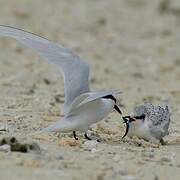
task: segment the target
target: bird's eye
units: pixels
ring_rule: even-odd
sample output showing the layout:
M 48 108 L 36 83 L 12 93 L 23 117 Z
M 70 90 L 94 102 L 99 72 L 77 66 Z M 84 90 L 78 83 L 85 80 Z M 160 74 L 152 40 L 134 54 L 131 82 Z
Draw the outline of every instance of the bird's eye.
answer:
M 145 118 L 145 114 L 140 115 L 142 116 L 134 116 L 135 119 L 139 119 L 144 120 Z

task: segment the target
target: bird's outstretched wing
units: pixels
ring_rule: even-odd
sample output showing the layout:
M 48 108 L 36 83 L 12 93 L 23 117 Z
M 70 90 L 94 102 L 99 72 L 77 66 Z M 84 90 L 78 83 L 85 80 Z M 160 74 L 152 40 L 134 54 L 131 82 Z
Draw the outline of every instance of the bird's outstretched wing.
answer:
M 16 28 L 5 26 L 1 26 L 0 24 L 0 36 L 4 36 L 13 38 L 15 39 L 26 46 L 30 47 L 32 49 L 38 53 L 50 63 L 54 64 L 60 70 L 63 75 L 64 79 L 65 99 L 64 107 L 64 111 L 67 111 L 66 110 L 76 97 L 83 93 L 89 92 L 89 65 L 85 62 L 81 60 L 78 56 L 73 54 L 71 51 L 58 44 L 41 37 L 31 33 Z
M 85 93 L 76 98 L 72 104 L 71 105 L 68 111 L 69 112 L 71 112 L 77 108 L 89 102 L 91 102 L 97 99 L 107 96 L 107 95 L 118 94 L 122 93 L 122 91 L 118 90 L 108 90 L 104 91 L 100 91 L 92 92 Z

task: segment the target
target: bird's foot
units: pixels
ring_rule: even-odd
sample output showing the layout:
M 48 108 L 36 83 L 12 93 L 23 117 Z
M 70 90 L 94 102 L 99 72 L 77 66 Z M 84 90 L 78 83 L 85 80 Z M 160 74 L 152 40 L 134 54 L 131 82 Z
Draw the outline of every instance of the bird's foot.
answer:
M 87 134 L 86 132 L 84 135 L 84 137 L 88 140 L 92 140 Z
M 167 143 L 162 139 L 160 139 L 160 144 L 162 145 L 166 145 Z
M 84 137 L 88 140 L 94 140 L 88 136 L 86 132 L 84 135 Z M 94 139 L 98 142 L 101 142 L 101 140 L 99 139 Z

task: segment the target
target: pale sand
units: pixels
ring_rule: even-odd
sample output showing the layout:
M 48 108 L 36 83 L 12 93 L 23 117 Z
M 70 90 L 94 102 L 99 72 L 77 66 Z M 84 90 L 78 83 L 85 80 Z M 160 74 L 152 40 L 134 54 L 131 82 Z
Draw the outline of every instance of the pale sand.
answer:
M 121 137 L 125 130 L 120 117 L 116 112 L 111 113 L 107 119 L 94 126 L 93 133 L 99 135 L 104 141 L 98 144 L 92 151 L 84 145 L 84 140 L 82 134 L 78 143 L 73 142 L 68 137 L 71 133 L 67 135 L 61 134 L 59 138 L 57 134 L 42 135 L 37 133 L 39 129 L 45 127 L 56 120 L 60 118 L 60 108 L 63 102 L 63 81 L 56 68 L 48 64 L 31 51 L 12 40 L 0 39 L 0 125 L 7 124 L 10 132 L 1 132 L 0 138 L 13 135 L 24 142 L 36 141 L 43 150 L 41 154 L 6 153 L 0 151 L 0 179 L 11 179 L 15 180 L 34 179 L 42 180 L 49 179 L 95 179 L 99 180 L 108 179 L 124 179 L 128 180 L 141 179 L 180 180 L 180 122 L 178 118 L 180 112 L 179 108 L 180 102 L 180 37 L 179 33 L 180 25 L 178 9 L 178 0 L 173 2 L 170 9 L 165 7 L 162 13 L 160 13 L 159 6 L 160 1 L 136 0 L 53 0 L 20 1 L 16 0 L 0 0 L 0 24 L 16 26 L 36 33 L 58 42 L 70 48 L 84 58 L 91 66 L 91 76 L 92 82 L 91 86 L 93 90 L 108 89 L 114 88 L 123 90 L 124 94 L 118 96 L 119 103 L 123 105 L 122 110 L 125 115 L 131 112 L 134 106 L 146 101 L 159 104 L 166 103 L 172 108 L 172 121 L 170 125 L 170 135 L 165 138 L 169 145 L 157 147 L 140 140 L 131 140 L 127 138 L 123 143 Z

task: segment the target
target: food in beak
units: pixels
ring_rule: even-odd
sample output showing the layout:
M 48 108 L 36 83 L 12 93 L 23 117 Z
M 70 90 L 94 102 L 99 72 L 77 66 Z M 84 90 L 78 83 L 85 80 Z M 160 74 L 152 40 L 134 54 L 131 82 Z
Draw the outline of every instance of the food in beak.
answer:
M 130 116 L 126 116 L 122 117 L 124 122 L 126 125 L 126 129 L 125 133 L 122 138 L 122 140 L 125 136 L 126 138 L 127 133 L 128 135 L 129 129 L 129 124 L 133 121 L 135 121 L 135 119 Z

